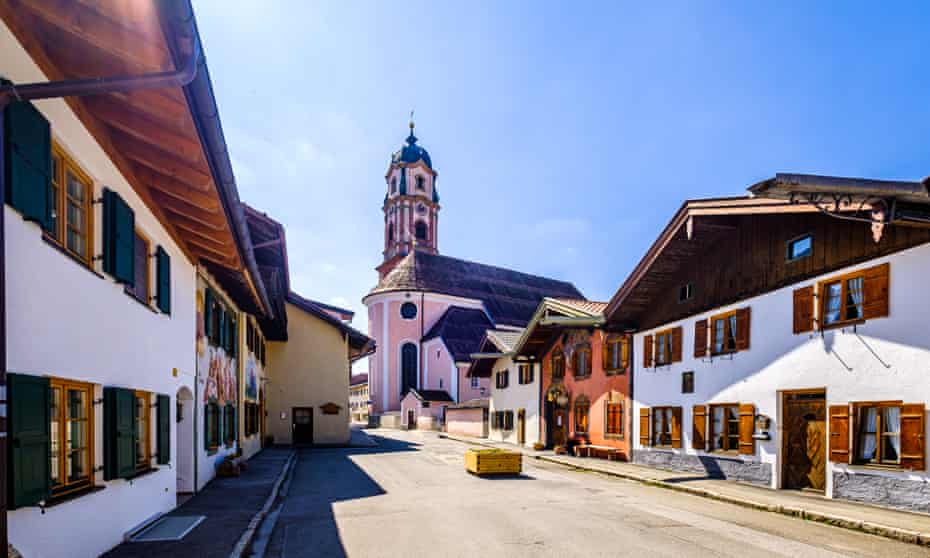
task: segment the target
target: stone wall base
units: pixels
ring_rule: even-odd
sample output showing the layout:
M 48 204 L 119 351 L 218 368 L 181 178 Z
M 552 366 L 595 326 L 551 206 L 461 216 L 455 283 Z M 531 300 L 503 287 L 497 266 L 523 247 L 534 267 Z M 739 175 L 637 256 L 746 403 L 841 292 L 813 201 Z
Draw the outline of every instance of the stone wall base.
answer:
M 633 450 L 633 463 L 661 469 L 691 473 L 703 474 L 710 478 L 740 481 L 767 487 L 771 487 L 772 477 L 772 468 L 770 464 L 743 460 L 738 458 L 728 458 L 704 455 L 692 455 L 659 450 Z
M 843 499 L 879 505 L 903 510 L 930 513 L 930 482 L 921 480 L 912 480 L 888 477 L 865 473 L 857 473 L 853 474 L 843 471 L 833 471 L 833 498 Z

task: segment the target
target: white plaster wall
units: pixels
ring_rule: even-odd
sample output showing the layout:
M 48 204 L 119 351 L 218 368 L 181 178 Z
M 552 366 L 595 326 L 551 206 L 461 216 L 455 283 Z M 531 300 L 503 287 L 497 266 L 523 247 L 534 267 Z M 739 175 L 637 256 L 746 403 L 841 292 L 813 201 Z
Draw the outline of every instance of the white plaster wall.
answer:
M 499 359 L 495 362 L 490 380 L 490 390 L 491 396 L 489 409 L 492 414 L 497 410 L 512 410 L 514 414 L 514 430 L 506 431 L 498 429 L 489 429 L 489 439 L 517 444 L 518 439 L 517 434 L 517 409 L 525 409 L 526 424 L 524 445 L 530 447 L 539 440 L 539 414 L 540 410 L 539 397 L 540 367 L 538 363 L 533 363 L 534 371 L 533 383 L 520 384 L 516 365 L 510 357 Z M 497 372 L 509 368 L 509 383 L 507 388 L 501 389 L 496 387 L 495 377 Z
M 756 443 L 756 455 L 742 458 L 773 464 L 773 488 L 780 485 L 781 474 L 778 456 L 782 444 L 779 397 L 780 390 L 826 388 L 827 406 L 857 401 L 902 400 L 906 403 L 930 402 L 930 339 L 926 332 L 927 317 L 930 313 L 930 300 L 923 291 L 930 268 L 930 245 L 924 245 L 894 255 L 873 260 L 730 305 L 636 334 L 634 340 L 634 381 L 633 444 L 639 450 L 639 408 L 669 405 L 682 407 L 682 451 L 692 454 L 704 454 L 691 448 L 692 406 L 713 403 L 754 403 L 757 412 L 771 417 L 773 440 Z M 857 327 L 831 330 L 815 334 L 793 335 L 793 290 L 830 277 L 884 263 L 890 262 L 889 317 L 871 320 Z M 724 311 L 747 306 L 752 308 L 750 349 L 727 357 L 705 361 L 693 358 L 694 322 Z M 683 361 L 669 366 L 643 369 L 643 336 L 677 325 L 683 325 Z M 893 471 L 870 468 L 868 474 L 902 478 L 930 480 L 928 472 Z M 863 468 L 827 462 L 827 494 L 832 496 L 832 471 L 838 469 L 854 474 Z M 681 372 L 695 370 L 695 393 L 681 395 Z
M 174 399 L 181 385 L 193 389 L 194 355 L 194 305 L 195 269 L 65 103 L 60 100 L 44 100 L 35 104 L 51 123 L 53 136 L 94 180 L 94 197 L 100 197 L 104 185 L 118 192 L 135 211 L 137 227 L 170 254 L 172 265 L 172 315 L 163 315 L 141 305 L 108 277 L 97 275 L 45 243 L 38 225 L 25 222 L 16 211 L 4 206 L 7 259 L 7 293 L 8 371 L 86 381 L 95 384 L 96 399 L 102 398 L 103 385 L 133 388 L 172 396 L 172 422 L 174 426 Z M 176 471 L 162 466 L 158 471 L 131 481 L 119 480 L 104 482 L 102 472 L 96 473 L 96 481 L 107 488 L 48 509 L 43 515 L 38 508 L 24 508 L 8 513 L 10 541 L 19 550 L 28 557 L 95 556 L 118 544 L 126 531 L 151 516 L 175 507 Z M 47 79 L 0 21 L 0 73 L 18 83 L 39 82 Z M 95 465 L 103 463 L 102 405 L 95 405 Z M 101 209 L 94 205 L 95 254 L 101 253 Z M 176 461 L 176 435 L 172 433 L 172 462 Z M 100 510 L 107 510 L 107 521 L 100 521 Z

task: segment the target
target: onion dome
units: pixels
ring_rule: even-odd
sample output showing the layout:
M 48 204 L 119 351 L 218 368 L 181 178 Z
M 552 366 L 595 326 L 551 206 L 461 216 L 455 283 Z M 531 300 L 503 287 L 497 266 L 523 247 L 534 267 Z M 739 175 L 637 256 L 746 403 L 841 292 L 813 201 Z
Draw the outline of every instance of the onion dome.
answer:
M 417 144 L 418 139 L 414 134 L 414 124 L 411 120 L 410 127 L 410 133 L 406 140 L 406 144 L 399 150 L 392 155 L 392 163 L 404 163 L 408 164 L 415 163 L 422 160 L 432 170 L 431 158 L 427 150 Z

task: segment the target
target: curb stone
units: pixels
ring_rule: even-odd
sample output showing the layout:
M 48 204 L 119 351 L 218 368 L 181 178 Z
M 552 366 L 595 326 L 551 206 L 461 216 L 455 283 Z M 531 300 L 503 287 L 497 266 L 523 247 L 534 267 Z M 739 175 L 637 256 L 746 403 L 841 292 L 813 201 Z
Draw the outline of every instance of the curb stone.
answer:
M 287 461 L 279 474 L 271 491 L 263 506 L 251 519 L 248 526 L 241 536 L 231 553 L 229 558 L 241 558 L 251 543 L 256 533 L 259 526 L 266 515 L 277 498 L 283 482 L 293 467 L 296 460 L 297 452 L 293 449 Z
M 677 491 L 744 507 L 788 516 L 879 536 L 903 542 L 925 546 L 930 546 L 930 533 L 921 533 L 899 528 L 796 507 L 777 504 L 765 504 L 746 499 L 726 495 L 709 490 L 670 483 L 657 479 L 616 471 L 608 471 L 567 462 L 542 455 L 529 456 L 538 460 L 556 464 L 571 469 L 602 474 L 625 479 L 656 487 Z M 447 435 L 440 435 L 444 438 L 474 445 L 493 447 L 497 446 Z

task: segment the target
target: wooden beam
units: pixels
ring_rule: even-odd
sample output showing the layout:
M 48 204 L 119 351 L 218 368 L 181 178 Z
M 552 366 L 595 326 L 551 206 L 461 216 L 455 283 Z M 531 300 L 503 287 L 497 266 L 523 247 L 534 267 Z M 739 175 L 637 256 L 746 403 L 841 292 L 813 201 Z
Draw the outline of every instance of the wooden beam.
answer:
M 280 245 L 284 241 L 280 238 L 276 238 L 278 239 L 271 240 L 264 242 L 253 244 L 253 249 L 259 249 L 273 247 Z
M 209 229 L 219 232 L 228 232 L 229 230 L 224 216 L 219 214 L 212 215 L 202 211 L 193 210 L 190 206 L 184 205 L 172 198 L 155 190 L 151 191 L 152 196 L 163 210 L 173 215 L 201 225 Z
M 169 124 L 163 121 L 156 121 L 119 99 L 112 96 L 92 96 L 83 101 L 92 114 L 108 125 L 151 145 L 170 152 L 191 165 L 202 166 L 205 162 L 200 142 L 195 136 L 191 137 L 175 129 Z
M 212 212 L 220 209 L 220 202 L 213 188 L 195 188 L 189 184 L 161 174 L 148 167 L 134 163 L 135 174 L 139 177 L 139 180 L 148 186 L 175 196 L 182 196 Z
M 196 188 L 206 187 L 212 185 L 212 179 L 207 170 L 203 167 L 196 168 L 178 159 L 173 155 L 138 139 L 123 132 L 114 130 L 112 134 L 113 141 L 126 157 L 169 177 L 175 178 Z
M 44 21 L 84 44 L 119 57 L 128 59 L 150 71 L 168 71 L 174 68 L 163 38 L 141 35 L 121 26 L 91 10 L 70 0 L 7 0 L 17 8 L 30 11 Z M 80 47 L 75 43 L 74 48 Z

